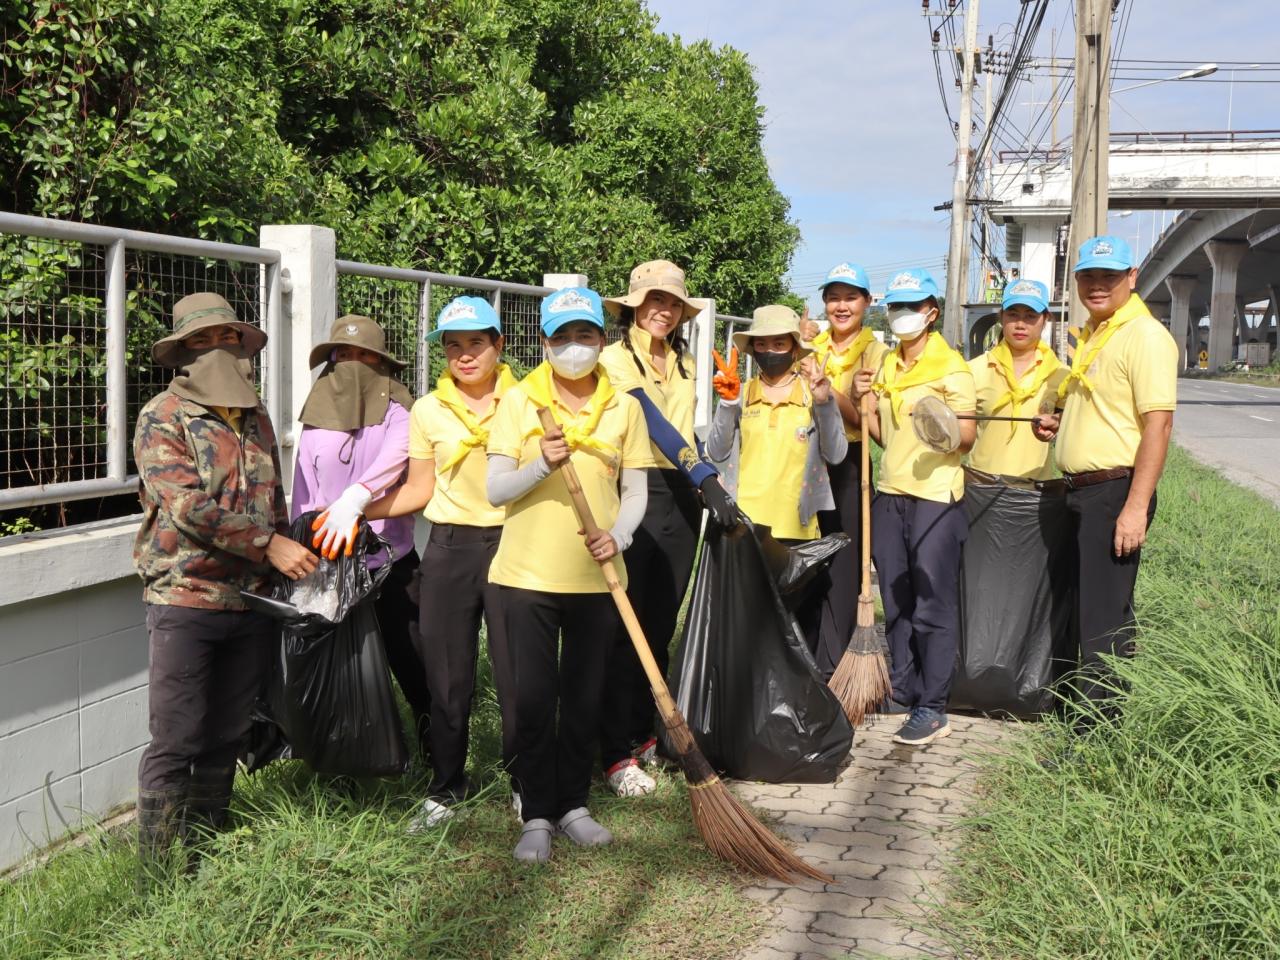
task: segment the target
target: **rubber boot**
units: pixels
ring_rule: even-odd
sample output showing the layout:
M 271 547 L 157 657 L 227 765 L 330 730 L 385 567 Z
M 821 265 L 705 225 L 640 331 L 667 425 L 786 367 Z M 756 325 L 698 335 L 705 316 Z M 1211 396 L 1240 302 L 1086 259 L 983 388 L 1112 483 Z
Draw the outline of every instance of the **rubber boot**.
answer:
M 235 766 L 213 768 L 197 766 L 193 771 L 186 808 L 186 816 L 183 838 L 188 850 L 186 869 L 189 875 L 196 872 L 213 836 L 225 827 L 228 816 L 235 771 Z
M 138 847 L 139 866 L 136 891 L 142 896 L 148 895 L 155 885 L 168 881 L 171 877 L 172 847 L 181 830 L 186 799 L 186 790 L 140 790 L 137 803 Z

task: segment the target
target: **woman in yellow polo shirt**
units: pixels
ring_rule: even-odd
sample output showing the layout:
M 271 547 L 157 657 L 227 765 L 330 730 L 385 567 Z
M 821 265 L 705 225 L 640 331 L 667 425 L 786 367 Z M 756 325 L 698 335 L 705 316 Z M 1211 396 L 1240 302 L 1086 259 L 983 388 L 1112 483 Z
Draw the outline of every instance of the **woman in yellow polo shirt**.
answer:
M 408 480 L 393 494 L 371 504 L 364 515 L 369 519 L 407 515 L 422 510 L 432 526 L 418 574 L 419 620 L 414 636 L 425 668 L 431 699 L 429 738 L 433 778 L 414 828 L 433 826 L 451 816 L 450 807 L 467 796 L 471 787 L 466 772 L 471 705 L 474 697 L 479 629 L 482 616 L 487 627 L 488 647 L 501 714 L 504 763 L 511 764 L 514 729 L 514 682 L 499 589 L 488 582 L 488 572 L 501 535 L 505 510 L 490 504 L 486 492 L 486 443 L 502 395 L 516 381 L 500 358 L 503 342 L 500 317 L 483 297 L 458 297 L 445 306 L 427 340 L 442 342 L 448 366 L 432 393 L 414 402 L 409 423 Z
M 648 472 L 648 496 L 645 517 L 624 557 L 631 577 L 627 592 L 659 667 L 666 674 L 671 639 L 693 567 L 704 501 L 723 525 L 731 525 L 737 516 L 713 466 L 702 459 L 693 428 L 695 400 L 695 367 L 682 331 L 685 323 L 699 312 L 686 291 L 684 271 L 666 260 L 642 263 L 632 271 L 628 294 L 603 301 L 621 330 L 621 339 L 602 350 L 600 361 L 615 389 L 635 397 L 643 411 L 657 468 Z M 608 786 L 621 797 L 651 794 L 657 784 L 638 764 L 652 760 L 655 754 L 654 707 L 645 675 L 626 631 L 618 630 L 607 664 L 607 690 L 601 716 L 601 758 Z
M 825 367 L 844 426 L 849 451 L 842 461 L 827 466 L 835 509 L 818 513 L 821 534 L 846 533 L 850 545 L 836 554 L 827 572 L 832 586 L 826 593 L 815 657 L 820 674 L 829 680 L 849 643 L 855 624 L 858 591 L 853 585 L 859 583 L 861 563 L 861 417 L 851 397 L 853 376 L 858 369 L 877 370 L 888 348 L 862 322 L 871 300 L 869 280 L 863 267 L 846 261 L 832 268 L 820 288 L 829 327 L 812 338 L 816 364 Z
M 611 834 L 592 818 L 586 806 L 597 737 L 607 651 L 619 621 L 598 563 L 626 550 L 646 510 L 646 469 L 654 466 L 640 405 L 634 398 L 615 389 L 598 359 L 604 344 L 602 307 L 598 293 L 578 286 L 547 295 L 540 306 L 545 361 L 506 393 L 489 434 L 487 488 L 490 503 L 507 507 L 506 521 L 488 579 L 499 586 L 517 684 L 513 770 L 520 790 L 524 828 L 513 855 L 520 861 L 549 860 L 553 832 L 568 836 L 575 844 L 593 846 L 611 842 Z M 565 461 L 572 461 L 600 530 L 583 540 L 563 478 L 550 476 Z M 537 411 L 548 408 L 560 426 L 544 435 Z
M 734 333 L 735 356 L 712 381 L 721 399 L 714 416 L 707 444 L 708 455 L 721 467 L 725 484 L 745 514 L 757 525 L 767 526 L 780 542 L 793 544 L 819 538 L 818 512 L 835 508 L 826 465 L 843 461 L 849 448 L 830 384 L 820 366 L 808 361 L 814 351 L 801 340 L 799 316 L 787 305 L 768 305 L 755 310 L 750 328 Z M 814 580 L 795 613 L 810 651 L 815 651 L 826 588 L 830 582 L 825 575 Z M 735 369 L 737 351 L 750 354 L 759 373 L 742 385 Z
M 975 437 L 974 420 L 960 420 L 958 445 L 948 453 L 936 452 L 918 439 L 909 422 L 913 405 L 923 397 L 935 396 L 958 413 L 973 413 L 976 405 L 973 376 L 964 360 L 932 328 L 940 314 L 935 280 L 923 268 L 902 271 L 891 280 L 884 298 L 891 330 L 900 343 L 885 357 L 877 374 L 860 370 L 854 377 L 855 400 L 874 389 L 880 398 L 868 421 L 869 434 L 883 447 L 879 489 L 872 508 L 872 552 L 879 579 L 892 667 L 892 699 L 912 710 L 894 738 L 895 742 L 919 745 L 950 734 L 945 711 L 959 640 L 959 574 L 961 551 L 968 527 L 963 505 L 964 481 L 960 456 L 972 447 Z

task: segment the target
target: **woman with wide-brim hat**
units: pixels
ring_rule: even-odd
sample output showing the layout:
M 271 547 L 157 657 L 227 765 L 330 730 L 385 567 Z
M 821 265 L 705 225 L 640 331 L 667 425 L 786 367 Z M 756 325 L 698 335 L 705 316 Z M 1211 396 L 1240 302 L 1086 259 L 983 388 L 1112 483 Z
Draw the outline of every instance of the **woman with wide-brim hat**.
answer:
M 263 591 L 272 568 L 295 580 L 311 572 L 318 561 L 308 549 L 285 536 L 288 520 L 275 433 L 251 379 L 251 360 L 267 342 L 262 330 L 239 319 L 229 302 L 208 291 L 184 297 L 173 306 L 173 333 L 156 342 L 151 353 L 157 364 L 176 369 L 171 383 L 140 410 L 134 440 L 143 515 L 132 557 L 143 582 L 150 650 L 148 697 L 150 740 L 139 763 L 137 816 L 143 888 L 165 873 L 170 845 L 179 836 L 192 843 L 225 824 L 239 755 L 250 728 L 250 709 L 267 675 L 274 624 L 267 617 L 247 610 L 240 591 Z
M 352 549 L 357 524 L 371 500 L 403 482 L 408 464 L 410 391 L 394 376 L 407 365 L 387 350 L 384 330 L 371 318 L 349 314 L 334 321 L 328 338 L 313 348 L 308 359 L 312 367 L 324 366 L 297 419 L 304 425 L 298 443 L 292 493 L 292 518 L 312 510 L 321 510 L 313 544 L 331 559 Z M 417 606 L 409 593 L 419 562 L 413 539 L 414 522 L 411 516 L 371 521 L 372 529 L 388 541 L 395 559 L 375 604 L 389 663 L 414 716 L 416 738 L 424 755 L 427 751 L 431 707 L 424 665 L 413 645 L 409 627 L 417 618 Z M 381 551 L 368 557 L 369 568 L 377 570 L 387 559 Z
M 707 442 L 708 455 L 721 467 L 726 485 L 752 523 L 769 527 L 775 539 L 790 545 L 819 538 L 818 512 L 834 508 L 827 466 L 844 460 L 849 447 L 831 386 L 821 366 L 812 362 L 813 349 L 801 339 L 800 317 L 787 305 L 768 305 L 754 310 L 751 327 L 733 334 L 734 347 L 727 364 L 716 354 L 719 371 L 712 383 L 720 397 Z M 796 613 L 811 652 L 816 647 L 824 591 L 819 584 L 830 582 L 821 577 L 811 587 Z M 743 385 L 736 370 L 739 353 L 751 355 L 758 373 Z
M 667 260 L 640 263 L 631 273 L 628 293 L 603 301 L 621 332 L 621 338 L 604 349 L 599 359 L 615 388 L 636 398 L 644 413 L 657 469 L 649 471 L 646 514 L 625 557 L 631 574 L 628 593 L 660 669 L 666 674 L 669 645 L 693 568 L 703 504 L 722 515 L 722 523 L 733 523 L 733 511 L 714 466 L 704 460 L 693 430 L 695 402 L 695 369 L 682 328 L 699 310 L 687 293 L 684 271 Z M 650 794 L 657 784 L 639 765 L 655 756 L 654 708 L 646 678 L 627 634 L 620 630 L 612 645 L 608 666 L 608 685 L 601 718 L 601 758 L 608 786 L 620 797 Z

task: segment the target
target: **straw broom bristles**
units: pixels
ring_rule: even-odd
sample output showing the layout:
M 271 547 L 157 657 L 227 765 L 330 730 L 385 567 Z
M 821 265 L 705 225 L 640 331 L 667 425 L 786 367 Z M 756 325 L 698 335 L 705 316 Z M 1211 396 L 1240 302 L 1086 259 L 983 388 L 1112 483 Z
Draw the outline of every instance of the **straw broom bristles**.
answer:
M 632 606 L 619 579 L 614 558 L 600 564 L 606 583 L 647 677 L 655 702 L 687 781 L 694 825 L 713 855 L 757 875 L 790 883 L 803 876 L 829 884 L 834 879 L 803 861 L 757 819 L 728 790 L 699 749 L 658 668 Z M 590 533 L 598 529 L 571 461 L 559 466 L 582 529 Z M 548 409 L 542 408 L 537 412 L 546 432 L 557 426 Z

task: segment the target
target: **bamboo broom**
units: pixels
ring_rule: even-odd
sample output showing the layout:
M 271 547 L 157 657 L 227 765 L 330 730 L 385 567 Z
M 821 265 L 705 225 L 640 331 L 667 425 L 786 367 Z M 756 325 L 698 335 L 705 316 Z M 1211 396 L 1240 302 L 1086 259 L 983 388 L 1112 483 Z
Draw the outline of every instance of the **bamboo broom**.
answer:
M 869 409 L 869 392 L 861 398 L 861 579 L 855 628 L 848 646 L 828 683 L 829 688 L 834 692 L 851 724 L 856 728 L 891 693 L 891 684 L 883 650 L 875 629 L 874 599 L 871 590 L 870 499 L 870 466 L 868 429 Z
M 801 860 L 750 813 L 725 787 L 697 746 L 686 721 L 672 697 L 618 576 L 615 557 L 600 563 L 605 580 L 645 672 L 658 709 L 688 783 L 692 814 L 696 829 L 714 855 L 755 874 L 789 883 L 802 876 L 830 884 L 832 878 Z M 581 527 L 589 536 L 598 529 L 572 462 L 564 462 L 558 469 L 563 477 Z M 545 432 L 550 432 L 558 425 L 548 408 L 539 408 L 538 415 Z

